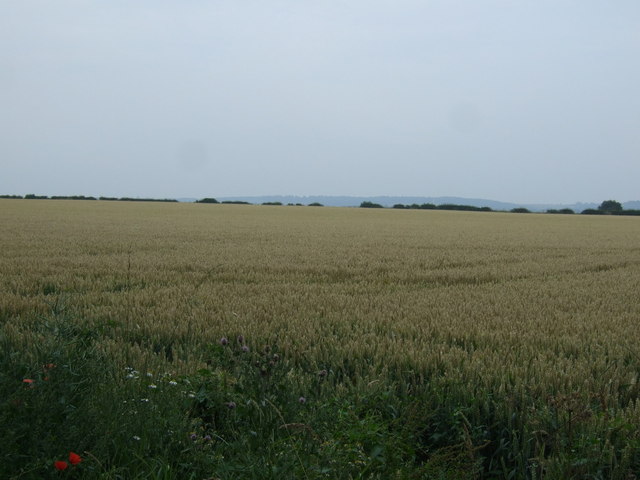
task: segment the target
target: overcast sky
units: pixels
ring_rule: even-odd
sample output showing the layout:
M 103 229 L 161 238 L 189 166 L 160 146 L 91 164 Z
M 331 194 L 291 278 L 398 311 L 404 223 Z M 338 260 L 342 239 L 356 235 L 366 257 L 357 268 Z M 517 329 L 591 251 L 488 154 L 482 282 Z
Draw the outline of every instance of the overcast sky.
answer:
M 640 1 L 636 0 L 388 0 L 197 0 L 21 1 L 3 0 L 0 4 L 0 194 L 190 197 L 279 194 L 286 195 L 445 195 L 534 203 L 640 199 Z

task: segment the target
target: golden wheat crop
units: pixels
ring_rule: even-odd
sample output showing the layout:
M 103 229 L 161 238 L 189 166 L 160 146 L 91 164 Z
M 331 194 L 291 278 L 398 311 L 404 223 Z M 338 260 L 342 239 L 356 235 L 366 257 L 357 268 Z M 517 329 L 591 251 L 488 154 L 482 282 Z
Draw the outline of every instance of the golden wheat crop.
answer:
M 362 379 L 440 378 L 468 386 L 469 391 L 521 392 L 539 396 L 578 393 L 599 397 L 638 418 L 638 366 L 640 362 L 640 243 L 640 221 L 633 217 L 355 209 L 329 208 L 73 201 L 0 200 L 0 318 L 8 335 L 24 336 L 24 345 L 38 341 L 24 329 L 30 322 L 53 311 L 73 321 L 107 329 L 111 334 L 103 347 L 114 355 L 166 365 L 168 350 L 173 370 L 199 366 L 203 347 L 225 335 L 242 334 L 256 344 L 277 343 L 290 358 L 310 364 L 340 366 Z

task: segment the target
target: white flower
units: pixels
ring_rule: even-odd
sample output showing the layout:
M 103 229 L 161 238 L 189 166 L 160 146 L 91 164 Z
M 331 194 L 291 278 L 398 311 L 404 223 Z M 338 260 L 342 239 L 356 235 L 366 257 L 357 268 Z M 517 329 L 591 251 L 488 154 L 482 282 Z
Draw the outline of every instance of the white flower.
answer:
M 147 377 L 151 377 L 154 375 L 150 372 L 147 372 L 146 375 Z
M 140 400 L 142 401 L 140 402 L 148 403 L 149 401 L 149 399 L 148 398 L 144 398 Z
M 169 385 L 176 386 L 178 383 L 177 382 L 172 380 L 172 381 L 167 382 L 169 383 Z
M 139 441 L 142 439 L 138 436 L 135 435 L 131 438 L 133 438 L 133 440 Z
M 148 388 L 155 389 L 158 387 L 154 384 L 150 384 L 149 383 Z

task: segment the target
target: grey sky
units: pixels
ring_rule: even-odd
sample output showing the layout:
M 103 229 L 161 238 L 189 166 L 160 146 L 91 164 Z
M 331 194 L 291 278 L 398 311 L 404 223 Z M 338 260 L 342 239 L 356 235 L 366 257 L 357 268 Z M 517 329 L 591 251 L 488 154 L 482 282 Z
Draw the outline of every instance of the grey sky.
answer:
M 77 194 L 119 196 L 190 197 L 277 194 L 310 195 L 449 195 L 537 203 L 640 199 L 640 3 L 636 0 L 604 1 L 588 0 L 450 0 L 340 1 L 265 0 L 5 1 L 0 3 L 0 193 Z

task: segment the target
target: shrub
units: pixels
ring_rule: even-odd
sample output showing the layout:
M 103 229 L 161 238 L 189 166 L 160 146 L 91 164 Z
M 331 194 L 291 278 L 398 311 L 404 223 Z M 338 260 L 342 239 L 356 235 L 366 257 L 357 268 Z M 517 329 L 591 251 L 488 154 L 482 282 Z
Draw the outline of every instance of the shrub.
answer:
M 360 208 L 384 208 L 382 205 L 368 201 L 364 201 L 360 204 Z

